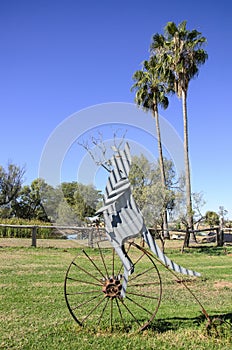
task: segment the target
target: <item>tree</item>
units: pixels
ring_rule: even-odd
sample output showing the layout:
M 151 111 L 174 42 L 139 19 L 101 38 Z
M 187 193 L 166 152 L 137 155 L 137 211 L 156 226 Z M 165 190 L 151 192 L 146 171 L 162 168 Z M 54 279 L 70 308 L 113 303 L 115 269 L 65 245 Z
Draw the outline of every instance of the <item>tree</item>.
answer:
M 49 185 L 42 179 L 38 178 L 33 181 L 31 185 L 27 185 L 22 188 L 17 199 L 12 203 L 12 211 L 14 216 L 31 220 L 32 219 L 37 219 L 43 221 L 48 222 L 49 220 L 48 216 L 43 204 L 43 196 L 42 194 L 49 191 Z
M 186 202 L 185 185 L 185 181 L 183 176 L 181 176 L 178 182 L 178 186 L 176 187 L 175 196 L 175 205 L 173 213 L 173 220 L 175 220 L 180 225 L 182 224 L 185 228 L 188 227 L 188 216 L 186 210 Z M 202 192 L 195 192 L 191 194 L 192 199 L 193 217 L 193 222 L 194 228 L 196 225 L 196 229 L 198 229 L 198 224 L 199 226 L 200 222 L 204 220 L 204 216 L 202 213 L 202 208 L 204 207 L 205 203 Z M 191 237 L 186 237 L 189 238 Z
M 54 223 L 58 221 L 57 220 L 59 215 L 59 205 L 63 200 L 63 194 L 59 186 L 54 188 L 53 186 L 49 185 L 48 185 L 41 188 L 41 192 L 40 194 L 41 198 L 41 202 L 46 212 L 47 216 L 49 220 L 50 221 Z
M 75 204 L 75 202 L 74 195 L 75 193 L 78 189 L 78 183 L 75 181 L 71 182 L 65 182 L 61 183 L 60 188 L 63 194 L 64 199 L 72 208 Z
M 225 218 L 225 217 L 228 213 L 228 211 L 223 207 L 225 206 L 219 206 L 219 212 L 218 213 L 222 221 L 224 222 Z
M 63 192 L 64 200 L 69 206 L 69 207 L 76 216 L 78 222 L 82 222 L 86 220 L 86 217 L 92 216 L 95 214 L 97 205 L 101 197 L 99 191 L 95 189 L 93 185 L 86 185 L 73 181 L 75 182 L 65 182 L 61 184 L 60 188 Z M 62 204 L 58 212 L 62 213 L 67 212 L 67 207 Z M 70 212 L 69 216 L 72 220 L 73 223 L 73 216 Z
M 158 181 L 160 182 L 160 179 L 157 178 L 157 173 L 155 168 L 155 164 L 151 164 L 146 157 L 142 154 L 139 156 L 133 156 L 132 158 L 132 162 L 129 175 L 129 179 L 133 189 L 133 195 L 137 204 L 141 210 L 144 206 L 146 202 L 146 193 L 145 188 L 150 186 L 154 183 Z
M 81 197 L 84 202 L 85 205 L 84 218 L 91 216 L 95 214 L 98 203 L 102 198 L 101 191 L 97 190 L 92 184 L 86 185 L 79 183 L 78 184 L 78 189 L 75 194 L 74 198 L 76 203 L 79 201 L 76 199 Z
M 61 200 L 58 205 L 57 210 L 57 215 L 56 224 L 60 225 L 73 226 L 75 225 L 82 226 L 82 222 L 78 216 L 76 214 L 70 205 L 65 200 Z
M 23 177 L 25 173 L 25 169 L 18 166 L 12 163 L 9 163 L 6 170 L 1 165 L 0 168 L 0 201 L 1 211 L 5 213 L 3 214 L 6 216 L 10 216 L 11 214 L 11 204 L 18 196 L 22 186 L 23 181 Z
M 207 211 L 205 214 L 205 222 L 211 227 L 218 226 L 220 222 L 219 217 L 219 216 L 216 212 L 212 211 Z
M 186 20 L 177 25 L 173 22 L 168 22 L 165 28 L 165 35 L 154 34 L 151 46 L 151 53 L 154 55 L 159 55 L 160 62 L 162 63 L 163 76 L 170 85 L 175 91 L 178 97 L 182 99 L 183 122 L 184 132 L 185 183 L 186 191 L 186 202 L 188 222 L 187 232 L 193 229 L 193 214 L 191 192 L 190 167 L 189 162 L 188 120 L 187 113 L 187 96 L 190 80 L 198 75 L 200 65 L 205 63 L 208 57 L 207 53 L 202 49 L 202 45 L 206 42 L 206 38 L 200 35 L 202 34 L 196 30 L 190 31 L 186 29 Z
M 139 70 L 134 73 L 133 78 L 135 82 L 131 89 L 136 91 L 135 97 L 135 101 L 137 105 L 142 107 L 146 111 L 152 111 L 152 114 L 155 120 L 156 126 L 157 141 L 158 145 L 159 159 L 161 179 L 162 185 L 164 192 L 166 188 L 166 184 L 164 164 L 162 147 L 160 127 L 159 121 L 158 106 L 160 106 L 165 109 L 168 107 L 168 99 L 166 95 L 167 87 L 161 79 L 159 68 L 160 68 L 158 59 L 155 55 L 148 60 L 150 61 L 144 60 L 142 70 Z M 166 238 L 170 238 L 168 230 L 167 211 L 166 209 L 164 212 L 163 224 L 164 236 Z
M 167 208 L 171 210 L 173 209 L 174 197 L 175 197 L 174 192 L 172 189 L 173 181 L 175 174 L 172 161 L 168 160 L 164 158 L 165 176 L 167 185 L 165 190 L 162 185 L 159 164 L 155 163 L 150 163 L 144 155 L 132 157 L 132 163 L 130 171 L 129 179 L 133 189 L 133 195 L 135 200 L 143 214 L 146 224 L 151 227 L 163 226 L 164 212 Z

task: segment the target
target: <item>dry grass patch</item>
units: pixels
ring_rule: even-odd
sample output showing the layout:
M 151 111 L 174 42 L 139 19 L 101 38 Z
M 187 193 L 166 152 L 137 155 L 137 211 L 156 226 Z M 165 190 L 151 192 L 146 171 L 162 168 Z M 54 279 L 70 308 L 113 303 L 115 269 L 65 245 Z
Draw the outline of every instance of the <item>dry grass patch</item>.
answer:
M 221 288 L 225 288 L 223 287 L 231 288 L 232 290 L 232 282 L 224 281 L 217 281 L 214 283 L 214 287 L 219 289 Z

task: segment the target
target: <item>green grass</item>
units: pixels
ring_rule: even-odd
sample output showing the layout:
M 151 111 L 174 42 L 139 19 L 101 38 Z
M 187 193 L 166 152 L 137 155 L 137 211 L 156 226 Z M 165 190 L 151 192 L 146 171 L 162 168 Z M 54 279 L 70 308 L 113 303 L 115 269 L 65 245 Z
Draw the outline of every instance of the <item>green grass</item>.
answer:
M 224 349 L 232 349 L 231 323 L 232 319 L 232 280 L 231 275 L 232 247 L 220 248 L 206 246 L 202 248 L 193 248 L 181 255 L 177 249 L 167 248 L 167 255 L 176 262 L 190 268 L 201 272 L 202 277 L 185 282 L 192 292 L 193 291 L 204 307 L 211 318 L 219 317 L 227 322 L 217 327 L 217 333 L 213 328 L 208 333 L 206 329 L 207 321 L 202 313 L 201 308 L 186 288 L 171 274 L 161 266 L 157 264 L 162 276 L 163 286 L 162 302 L 157 315 L 151 327 L 143 332 L 136 332 L 133 328 L 128 332 L 116 328 L 112 333 L 109 329 L 97 325 L 86 328 L 82 328 L 74 321 L 69 312 L 64 299 L 63 290 L 64 279 L 67 268 L 79 250 L 72 248 L 36 248 L 0 247 L 1 272 L 0 279 L 0 349 L 34 349 L 81 350 L 93 348 L 97 350 L 106 348 L 115 349 L 162 349 L 175 350 L 208 349 L 213 350 Z M 95 257 L 95 250 L 91 250 L 91 255 Z

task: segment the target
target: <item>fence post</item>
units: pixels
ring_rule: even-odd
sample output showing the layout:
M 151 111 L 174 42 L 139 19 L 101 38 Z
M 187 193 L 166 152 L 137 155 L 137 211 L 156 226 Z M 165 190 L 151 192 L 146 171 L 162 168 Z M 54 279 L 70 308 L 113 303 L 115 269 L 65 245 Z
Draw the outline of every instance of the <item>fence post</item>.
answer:
M 37 230 L 37 226 L 33 226 L 32 231 L 32 247 L 36 247 L 36 242 Z
M 218 247 L 222 247 L 224 244 L 224 232 L 223 227 L 224 221 L 222 217 L 220 217 L 220 223 L 218 228 L 217 226 L 216 235 L 216 244 Z
M 88 241 L 88 246 L 92 248 L 93 248 L 93 231 L 94 229 L 93 228 L 89 230 Z
M 222 247 L 224 244 L 224 232 L 223 228 L 224 226 L 224 222 L 223 218 L 220 218 L 219 234 L 219 237 L 218 246 Z

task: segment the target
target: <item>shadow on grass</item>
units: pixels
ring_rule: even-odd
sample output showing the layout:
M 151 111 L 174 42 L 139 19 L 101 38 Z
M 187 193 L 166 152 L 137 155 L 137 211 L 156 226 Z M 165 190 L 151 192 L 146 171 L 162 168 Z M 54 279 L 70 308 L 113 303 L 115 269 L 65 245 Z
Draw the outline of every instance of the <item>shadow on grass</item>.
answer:
M 149 330 L 150 329 L 157 332 L 162 333 L 166 332 L 170 330 L 177 331 L 175 330 L 186 328 L 194 328 L 209 323 L 205 316 L 201 315 L 193 318 L 183 317 L 175 317 L 167 319 L 156 319 L 153 324 L 149 326 Z M 210 315 L 210 318 L 212 321 L 216 319 L 229 324 L 231 328 L 232 326 L 232 313 L 226 313 L 228 314 Z
M 186 329 L 201 329 L 210 336 L 215 336 L 217 337 L 222 336 L 227 337 L 228 335 L 231 336 L 232 330 L 232 313 L 217 315 L 210 315 L 211 323 L 210 323 L 203 314 L 197 317 L 176 317 L 164 319 L 155 319 L 145 330 L 151 331 L 155 333 L 165 333 L 169 331 L 176 331 Z M 83 328 L 79 328 L 82 330 L 87 329 L 90 334 L 103 333 L 101 334 L 117 332 L 115 333 L 131 333 L 138 332 L 139 330 L 137 322 L 135 323 L 126 325 L 120 324 L 114 324 L 109 328 L 107 324 L 103 328 L 98 325 L 94 325 L 91 327 Z M 145 320 L 139 319 L 140 325 L 145 324 Z

